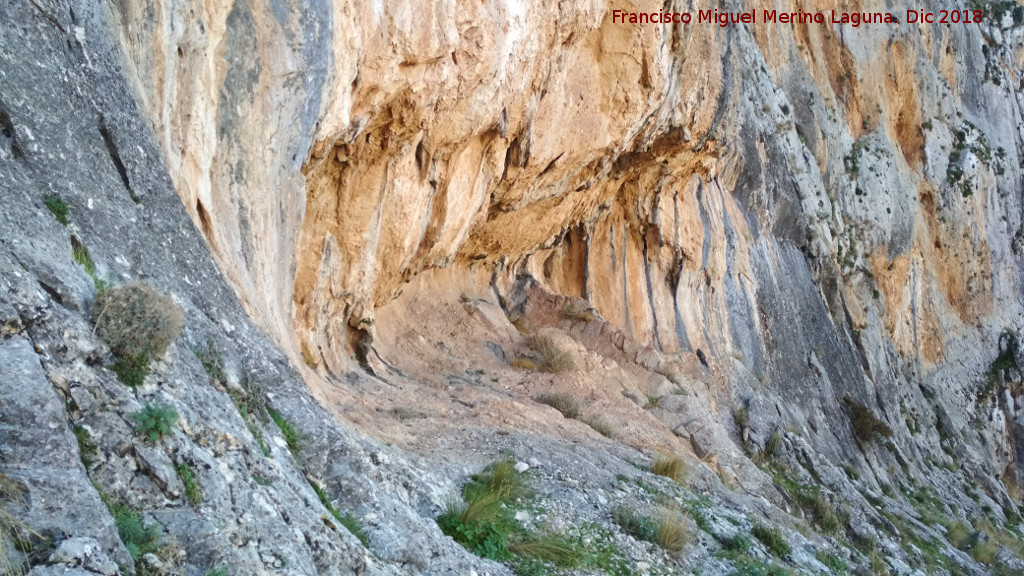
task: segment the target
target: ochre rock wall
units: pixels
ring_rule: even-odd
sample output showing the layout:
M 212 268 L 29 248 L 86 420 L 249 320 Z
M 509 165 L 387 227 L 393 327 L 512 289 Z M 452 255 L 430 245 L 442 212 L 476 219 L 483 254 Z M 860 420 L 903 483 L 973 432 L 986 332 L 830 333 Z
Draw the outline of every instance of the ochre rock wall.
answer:
M 612 11 L 697 11 L 711 6 L 647 2 L 372 2 L 313 0 L 301 3 L 192 1 L 119 5 L 122 43 L 180 196 L 249 310 L 293 357 L 340 375 L 374 343 L 376 309 L 401 305 L 401 286 L 427 268 L 458 267 L 493 275 L 495 297 L 508 297 L 517 275 L 527 271 L 551 292 L 589 299 L 601 315 L 626 333 L 668 354 L 696 351 L 725 360 L 749 381 L 775 382 L 794 393 L 818 382 L 813 364 L 827 360 L 836 394 L 864 395 L 902 379 L 976 379 L 990 360 L 999 331 L 1021 326 L 1021 28 L 1010 9 L 999 21 L 953 25 L 764 24 L 763 9 L 883 11 L 883 2 L 732 4 L 729 9 L 755 10 L 759 22 L 745 26 L 614 23 Z M 952 358 L 961 363 L 952 376 L 945 371 Z M 898 405 L 881 408 L 898 419 Z

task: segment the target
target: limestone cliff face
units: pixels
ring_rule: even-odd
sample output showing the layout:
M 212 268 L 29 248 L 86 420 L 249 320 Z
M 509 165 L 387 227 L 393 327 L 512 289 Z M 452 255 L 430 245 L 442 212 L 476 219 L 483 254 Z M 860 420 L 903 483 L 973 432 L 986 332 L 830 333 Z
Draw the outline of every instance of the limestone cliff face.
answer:
M 377 310 L 394 304 L 405 283 L 426 269 L 452 267 L 492 276 L 495 297 L 508 298 L 516 276 L 527 271 L 550 292 L 585 298 L 612 324 L 667 355 L 697 351 L 719 360 L 728 381 L 764 384 L 811 412 L 847 394 L 871 398 L 894 420 L 903 420 L 895 384 L 976 380 L 995 354 L 998 333 L 1021 325 L 1021 29 L 1012 12 L 971 25 L 633 25 L 613 22 L 612 10 L 687 10 L 683 4 L 414 2 L 377 4 L 339 1 L 294 4 L 200 1 L 120 6 L 121 39 L 180 197 L 250 310 L 291 354 L 340 375 L 385 327 L 373 323 Z M 827 10 L 832 6 L 793 4 L 790 9 Z

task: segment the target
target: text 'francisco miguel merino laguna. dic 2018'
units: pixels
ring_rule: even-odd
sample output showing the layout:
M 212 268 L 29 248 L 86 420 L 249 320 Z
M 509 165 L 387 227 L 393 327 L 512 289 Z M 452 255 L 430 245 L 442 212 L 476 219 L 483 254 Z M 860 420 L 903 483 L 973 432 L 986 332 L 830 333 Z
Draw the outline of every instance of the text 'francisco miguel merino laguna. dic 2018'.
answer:
M 759 15 L 755 8 L 747 11 L 735 12 L 721 12 L 717 10 L 698 10 L 695 17 L 688 12 L 628 12 L 616 9 L 612 13 L 613 23 L 628 24 L 691 24 L 715 24 L 724 27 L 734 24 L 843 24 L 856 27 L 862 24 L 900 24 L 900 20 L 893 14 L 886 12 L 846 12 L 833 10 L 828 13 L 799 11 L 789 12 L 774 10 L 762 10 Z M 983 10 L 940 10 L 936 12 L 928 12 L 916 10 L 907 10 L 904 22 L 911 24 L 937 24 L 978 23 L 983 20 Z

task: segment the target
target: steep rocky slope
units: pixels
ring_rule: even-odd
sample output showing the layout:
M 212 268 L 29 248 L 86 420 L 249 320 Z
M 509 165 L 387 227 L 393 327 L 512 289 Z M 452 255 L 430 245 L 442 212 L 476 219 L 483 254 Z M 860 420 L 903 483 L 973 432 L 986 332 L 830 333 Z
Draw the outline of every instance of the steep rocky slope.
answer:
M 1024 10 L 988 3 L 984 23 L 965 25 L 631 25 L 612 22 L 612 10 L 638 10 L 625 3 L 263 2 L 30 0 L 0 6 L 0 174 L 2 178 L 0 472 L 26 492 L 6 505 L 35 532 L 30 558 L 37 572 L 158 570 L 189 573 L 505 573 L 509 568 L 475 557 L 441 533 L 434 521 L 469 473 L 503 456 L 528 463 L 541 500 L 526 520 L 578 539 L 581 548 L 615 550 L 604 565 L 588 564 L 576 572 L 722 574 L 784 565 L 803 574 L 840 571 L 829 558 L 874 573 L 1014 573 L 1024 568 L 1019 530 L 1024 416 L 1017 334 L 1022 328 Z M 138 389 L 126 388 L 109 369 L 114 359 L 88 320 L 98 288 L 141 280 L 171 295 L 184 312 L 184 332 Z M 693 538 L 678 558 L 629 536 L 611 518 L 618 506 L 683 509 Z M 132 564 L 117 506 L 128 506 L 162 531 L 162 557 Z M 135 434 L 132 415 L 154 400 L 175 407 L 178 430 L 154 444 Z M 650 474 L 650 458 L 659 453 L 681 455 L 690 465 L 682 486 Z M 755 537 L 739 554 L 733 546 L 757 526 L 778 526 L 792 550 L 785 555 Z M 556 392 L 574 400 L 582 414 L 568 419 L 536 398 Z M 58 197 L 70 207 L 68 226 L 60 224 L 43 201 Z M 281 420 L 246 418 L 250 402 L 270 404 Z M 364 526 L 365 543 L 336 523 L 347 513 Z M 642 8 L 692 12 L 701 7 L 671 2 Z M 184 468 L 198 480 L 202 497 L 191 501 Z M 305 440 L 289 451 L 290 423 Z

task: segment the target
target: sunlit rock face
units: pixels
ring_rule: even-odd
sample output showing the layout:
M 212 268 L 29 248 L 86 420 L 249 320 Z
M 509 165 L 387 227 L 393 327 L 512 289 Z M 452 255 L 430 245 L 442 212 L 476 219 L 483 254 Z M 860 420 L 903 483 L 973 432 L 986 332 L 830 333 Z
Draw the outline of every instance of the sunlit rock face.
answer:
M 935 422 L 954 429 L 981 417 L 977 457 L 994 475 L 1016 470 L 1017 412 L 997 427 L 991 396 L 977 395 L 1003 330 L 1021 328 L 1022 166 L 1022 29 L 1012 12 L 971 25 L 764 24 L 763 9 L 821 10 L 830 18 L 829 2 L 733 5 L 756 12 L 751 25 L 621 24 L 612 13 L 711 8 L 650 2 L 376 2 L 313 0 L 299 3 L 197 0 L 142 5 L 121 0 L 115 13 L 132 77 L 181 199 L 252 315 L 299 363 L 339 376 L 391 341 L 410 302 L 402 287 L 449 301 L 470 292 L 500 303 L 507 315 L 528 291 L 585 298 L 620 332 L 683 366 L 700 350 L 724 399 L 753 399 L 752 413 L 805 425 L 818 450 L 852 456 L 858 449 L 839 421 L 845 395 L 871 406 L 897 429 L 901 451 L 916 455 L 939 448 Z M 884 10 L 884 2 L 867 2 L 856 10 Z M 890 8 L 903 22 L 906 3 Z

